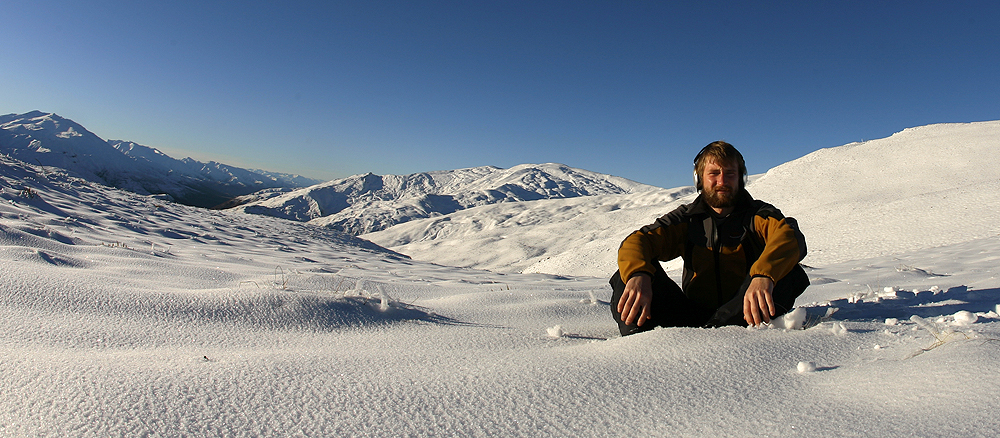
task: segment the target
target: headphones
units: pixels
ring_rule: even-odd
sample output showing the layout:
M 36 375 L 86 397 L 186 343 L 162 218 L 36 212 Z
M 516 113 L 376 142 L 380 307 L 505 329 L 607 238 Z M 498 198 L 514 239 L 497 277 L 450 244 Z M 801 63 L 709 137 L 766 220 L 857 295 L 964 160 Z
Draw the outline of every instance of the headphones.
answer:
M 738 150 L 730 144 L 723 141 L 716 141 L 706 146 L 698 153 L 694 159 L 694 164 L 693 179 L 696 190 L 699 192 L 703 190 L 700 176 L 698 172 L 698 164 L 709 150 L 713 149 L 722 148 L 726 155 L 732 158 L 736 163 L 741 175 L 739 188 L 742 189 L 748 184 L 748 174 L 743 156 Z

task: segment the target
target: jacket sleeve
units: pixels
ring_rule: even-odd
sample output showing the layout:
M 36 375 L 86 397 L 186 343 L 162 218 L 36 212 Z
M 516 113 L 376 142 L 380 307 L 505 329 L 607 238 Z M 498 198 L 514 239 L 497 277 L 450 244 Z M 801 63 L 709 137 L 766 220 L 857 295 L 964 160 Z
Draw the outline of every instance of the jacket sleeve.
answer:
M 766 276 L 775 281 L 780 280 L 792 270 L 796 264 L 802 260 L 806 254 L 805 238 L 799 230 L 795 219 L 782 217 L 779 212 L 775 215 L 754 216 L 754 226 L 758 235 L 763 239 L 764 248 L 758 259 L 751 267 L 750 276 Z
M 626 282 L 637 273 L 644 272 L 654 276 L 656 271 L 656 260 L 667 261 L 683 255 L 687 227 L 687 223 L 671 223 L 665 215 L 654 223 L 632 233 L 622 242 L 618 251 L 618 265 L 622 281 Z

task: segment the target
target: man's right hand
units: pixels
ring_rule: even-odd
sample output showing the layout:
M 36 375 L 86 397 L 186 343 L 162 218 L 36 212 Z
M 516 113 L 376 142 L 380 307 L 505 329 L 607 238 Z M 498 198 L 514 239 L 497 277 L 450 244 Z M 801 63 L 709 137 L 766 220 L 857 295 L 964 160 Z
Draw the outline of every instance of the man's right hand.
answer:
M 640 273 L 628 279 L 623 293 L 617 305 L 617 309 L 621 316 L 622 321 L 631 326 L 635 322 L 637 326 L 641 326 L 651 318 L 650 309 L 652 298 L 652 281 L 650 276 L 645 273 Z

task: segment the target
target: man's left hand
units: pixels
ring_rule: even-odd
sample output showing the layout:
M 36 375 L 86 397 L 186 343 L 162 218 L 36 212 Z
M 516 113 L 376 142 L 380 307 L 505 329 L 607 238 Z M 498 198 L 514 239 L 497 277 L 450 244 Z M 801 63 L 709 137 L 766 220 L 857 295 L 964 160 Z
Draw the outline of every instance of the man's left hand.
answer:
M 774 281 L 768 277 L 753 277 L 744 297 L 744 318 L 747 323 L 752 326 L 756 326 L 762 323 L 770 323 L 770 317 L 775 316 L 775 307 L 772 295 L 774 286 Z

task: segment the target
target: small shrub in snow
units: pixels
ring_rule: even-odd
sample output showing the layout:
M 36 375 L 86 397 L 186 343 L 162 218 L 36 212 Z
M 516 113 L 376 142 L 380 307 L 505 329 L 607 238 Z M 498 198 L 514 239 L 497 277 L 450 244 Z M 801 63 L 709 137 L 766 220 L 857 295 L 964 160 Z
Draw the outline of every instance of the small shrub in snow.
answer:
M 25 198 L 32 199 L 36 197 L 37 196 L 37 192 L 32 189 L 28 187 L 26 187 L 19 192 L 19 196 Z
M 940 330 L 935 324 L 916 315 L 912 315 L 910 319 L 919 327 L 924 329 L 931 333 L 937 341 L 929 347 L 918 350 L 906 358 L 908 359 L 931 350 L 947 342 L 958 339 L 970 339 L 973 337 L 968 334 L 960 332 L 956 332 L 950 329 Z M 939 321 L 943 319 L 939 317 Z

